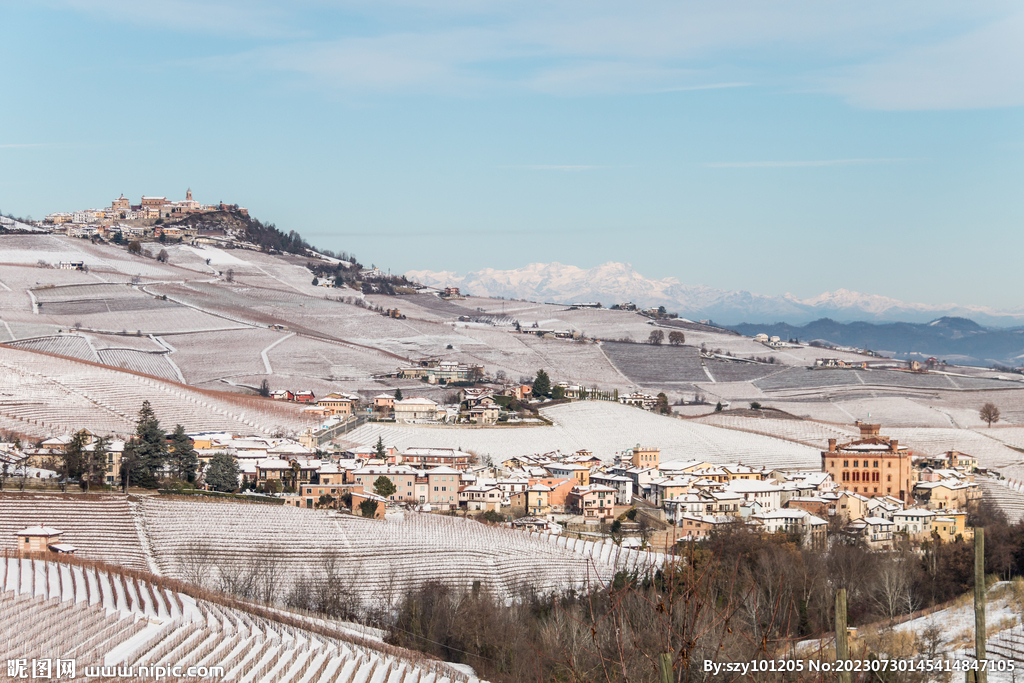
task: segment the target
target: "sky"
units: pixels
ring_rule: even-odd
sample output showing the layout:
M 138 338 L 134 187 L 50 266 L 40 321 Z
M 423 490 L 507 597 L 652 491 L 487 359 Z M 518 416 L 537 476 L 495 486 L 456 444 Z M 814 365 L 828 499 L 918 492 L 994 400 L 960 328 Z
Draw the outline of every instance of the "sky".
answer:
M 1018 272 L 1024 245 L 1024 10 L 1019 2 L 881 1 L 706 1 L 302 0 L 287 3 L 223 0 L 48 0 L 0 3 L 0 211 L 22 216 L 105 206 L 122 192 L 136 202 L 143 193 L 181 199 L 189 187 L 198 201 L 239 203 L 260 219 L 300 233 L 318 247 L 344 251 L 390 271 L 507 269 L 553 261 L 588 268 L 609 261 L 629 262 L 647 278 L 677 277 L 684 284 L 806 297 L 841 288 L 916 302 L 1024 307 Z

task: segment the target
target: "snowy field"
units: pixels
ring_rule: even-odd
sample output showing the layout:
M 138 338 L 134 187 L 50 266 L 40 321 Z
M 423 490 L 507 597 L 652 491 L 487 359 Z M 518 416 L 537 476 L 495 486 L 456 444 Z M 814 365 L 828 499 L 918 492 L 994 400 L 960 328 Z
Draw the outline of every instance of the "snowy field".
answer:
M 859 433 L 853 425 L 846 427 L 813 421 L 730 415 L 729 410 L 698 418 L 693 421 L 713 426 L 757 433 L 802 443 L 821 450 L 827 448 L 829 438 L 836 438 L 841 444 L 859 437 Z
M 362 445 L 374 445 L 379 435 L 387 446 L 409 447 L 416 446 L 461 448 L 484 458 L 489 455 L 497 462 L 511 456 L 552 452 L 572 453 L 580 449 L 588 449 L 605 461 L 611 461 L 616 453 L 640 444 L 661 447 L 661 460 L 678 459 L 701 459 L 716 463 L 741 462 L 748 465 L 774 467 L 820 467 L 820 455 L 816 449 L 780 439 L 719 428 L 690 421 L 660 416 L 635 408 L 609 402 L 585 401 L 544 409 L 543 415 L 553 421 L 553 426 L 502 428 L 444 428 L 425 426 L 368 424 L 346 435 L 345 439 Z

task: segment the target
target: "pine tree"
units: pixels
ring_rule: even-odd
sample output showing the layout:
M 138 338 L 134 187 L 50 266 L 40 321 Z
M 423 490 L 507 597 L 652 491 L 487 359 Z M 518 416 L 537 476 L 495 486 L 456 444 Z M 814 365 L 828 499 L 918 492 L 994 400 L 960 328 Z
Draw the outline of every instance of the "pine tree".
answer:
M 157 488 L 157 478 L 161 469 L 165 464 L 167 456 L 166 433 L 161 429 L 158 421 L 148 401 L 144 401 L 139 413 L 135 435 L 130 441 L 134 457 L 129 470 L 128 475 L 135 485 L 144 488 Z
M 400 388 L 395 389 L 394 397 L 395 401 L 399 401 L 403 400 L 403 395 Z
M 382 437 L 378 436 L 378 441 L 375 446 L 376 455 L 378 459 L 386 460 L 387 456 L 385 447 L 382 441 Z
M 205 475 L 205 483 L 215 491 L 232 492 L 238 489 L 238 475 L 239 471 L 237 461 L 233 455 L 223 452 L 218 452 L 212 458 Z
M 178 424 L 172 434 L 171 441 L 170 459 L 173 471 L 176 477 L 183 481 L 194 482 L 198 466 L 198 458 L 194 449 L 192 440 L 186 433 L 183 425 Z
M 62 491 L 66 491 L 68 480 L 81 477 L 84 471 L 85 447 L 88 441 L 88 433 L 83 429 L 74 434 L 64 448 L 64 452 L 61 456 L 60 463 L 62 479 L 61 484 Z
M 382 497 L 387 498 L 394 494 L 397 490 L 397 487 L 389 477 L 382 475 L 374 481 L 374 492 Z
M 110 439 L 107 437 L 99 437 L 93 442 L 91 450 L 86 453 L 83 481 L 85 485 L 85 491 L 88 492 L 91 484 L 94 480 L 98 484 L 102 484 L 105 480 L 106 465 L 108 460 Z
M 548 374 L 542 369 L 540 369 L 537 374 L 533 384 L 532 394 L 536 397 L 543 397 L 549 394 L 551 390 L 551 383 Z

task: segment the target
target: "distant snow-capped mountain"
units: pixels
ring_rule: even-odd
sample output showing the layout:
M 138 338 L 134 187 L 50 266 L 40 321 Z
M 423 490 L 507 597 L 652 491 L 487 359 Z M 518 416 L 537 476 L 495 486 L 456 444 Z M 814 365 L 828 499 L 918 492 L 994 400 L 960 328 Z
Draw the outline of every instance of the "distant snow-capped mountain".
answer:
M 488 268 L 462 275 L 452 272 L 412 271 L 405 273 L 408 278 L 432 287 L 456 286 L 473 295 L 562 303 L 598 301 L 606 305 L 630 301 L 644 307 L 663 306 L 683 317 L 694 319 L 711 319 L 720 324 L 732 325 L 743 322 L 764 323 L 782 321 L 798 324 L 826 317 L 841 321 L 889 321 L 926 322 L 942 316 L 967 317 L 986 325 L 1009 326 L 1024 323 L 1024 309 L 1002 310 L 978 306 L 913 304 L 878 295 L 864 294 L 841 289 L 807 299 L 801 299 L 791 294 L 772 296 L 681 284 L 676 278 L 652 279 L 643 277 L 629 264 L 610 262 L 590 269 L 556 263 L 535 263 L 519 269 L 502 271 Z

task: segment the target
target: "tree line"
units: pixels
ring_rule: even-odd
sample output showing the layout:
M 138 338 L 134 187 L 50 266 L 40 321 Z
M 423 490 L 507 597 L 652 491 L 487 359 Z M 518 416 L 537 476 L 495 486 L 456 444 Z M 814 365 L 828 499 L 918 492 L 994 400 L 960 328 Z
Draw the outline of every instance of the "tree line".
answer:
M 149 402 L 144 400 L 138 414 L 134 433 L 125 441 L 120 462 L 120 485 L 126 492 L 130 486 L 153 489 L 169 481 L 194 485 L 200 472 L 200 462 L 192 441 L 181 424 L 177 424 L 169 435 L 162 427 Z M 60 476 L 61 487 L 65 490 L 69 484 L 77 482 L 84 491 L 106 484 L 106 475 L 112 468 L 115 456 L 111 449 L 112 438 L 108 436 L 93 437 L 87 430 L 80 430 L 73 435 L 52 464 Z M 238 487 L 238 461 L 230 454 L 221 452 L 213 456 L 203 478 L 207 485 L 218 491 L 235 491 Z
M 840 541 L 824 552 L 803 548 L 796 536 L 756 534 L 737 524 L 702 541 L 679 546 L 679 558 L 652 575 L 620 572 L 610 584 L 586 592 L 540 593 L 524 585 L 512 604 L 477 585 L 465 588 L 431 582 L 404 594 L 396 612 L 381 627 L 388 631 L 388 642 L 448 660 L 472 665 L 482 679 L 503 683 L 535 681 L 661 681 L 657 655 L 667 652 L 673 659 L 672 681 L 734 680 L 734 674 L 709 675 L 701 670 L 703 660 L 734 662 L 787 656 L 797 641 L 828 636 L 833 627 L 835 594 L 840 587 L 847 590 L 850 625 L 866 626 L 863 645 L 878 657 L 907 657 L 916 653 L 941 654 L 941 643 L 956 635 L 934 627 L 917 636 L 892 630 L 897 617 L 954 599 L 973 588 L 973 542 L 958 538 L 951 542 L 927 541 L 919 554 L 903 541 L 890 553 L 875 552 L 851 541 Z M 1004 514 L 986 505 L 976 511 L 971 522 L 986 528 L 986 568 L 1001 579 L 1024 576 L 1024 523 L 1008 524 Z M 897 680 L 926 681 L 926 675 L 901 674 L 899 678 L 879 678 L 880 683 Z M 783 680 L 782 675 L 751 680 Z

